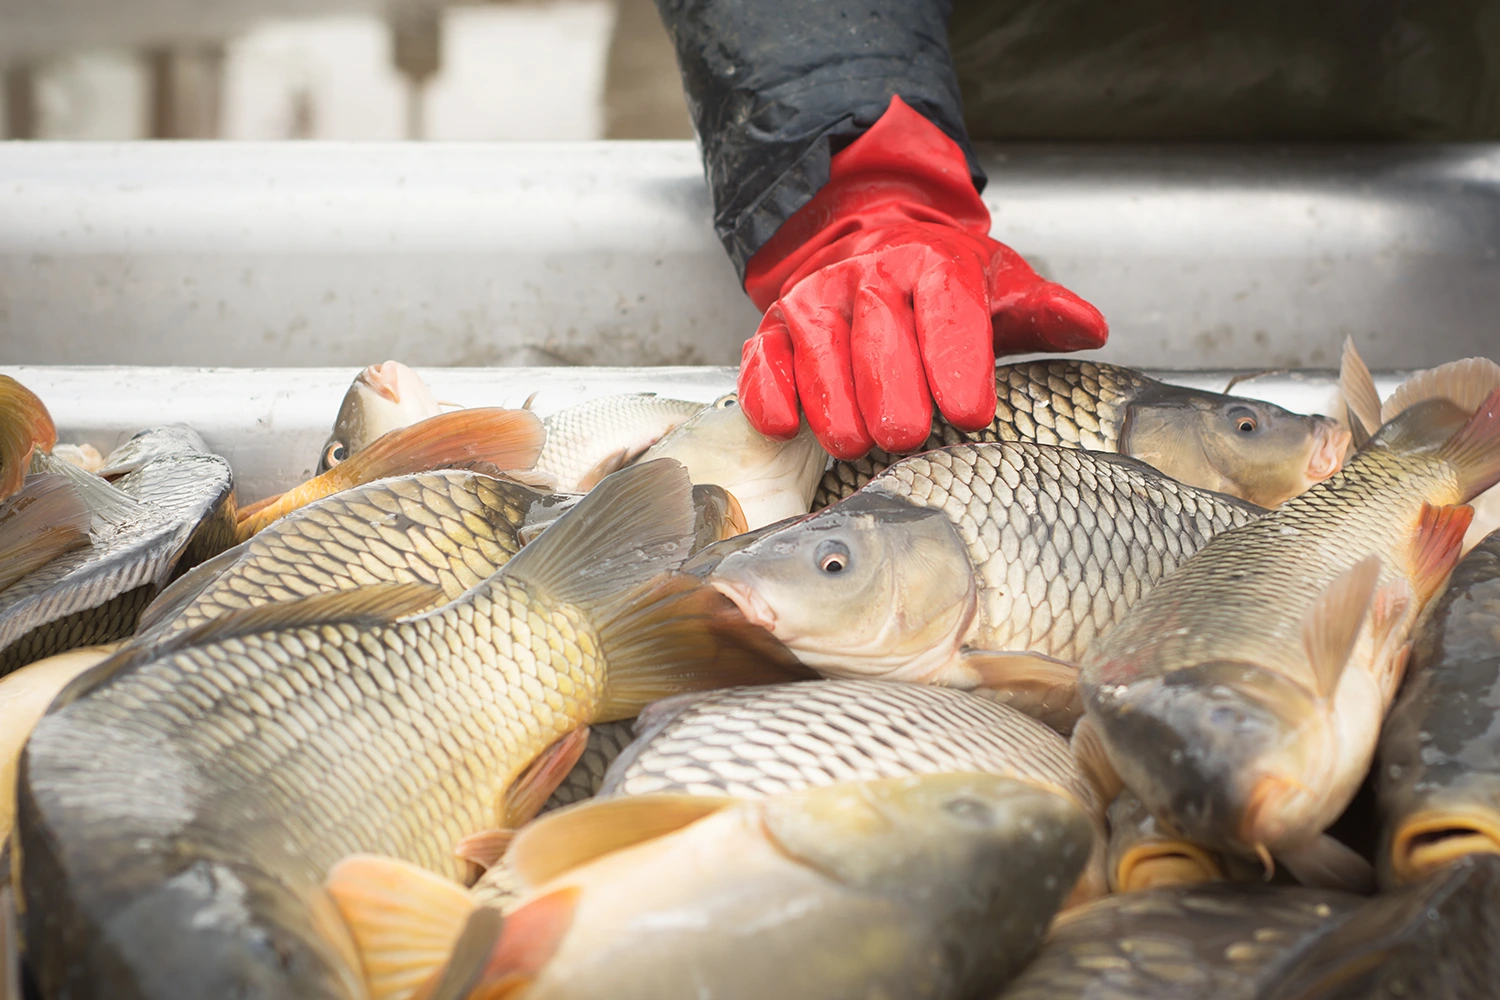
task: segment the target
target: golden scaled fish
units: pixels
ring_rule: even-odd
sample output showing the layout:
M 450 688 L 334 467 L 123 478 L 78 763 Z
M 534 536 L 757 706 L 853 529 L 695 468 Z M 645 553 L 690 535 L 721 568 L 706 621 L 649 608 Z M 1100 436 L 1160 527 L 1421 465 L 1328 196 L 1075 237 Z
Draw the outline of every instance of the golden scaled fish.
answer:
M 809 666 L 825 676 L 907 681 L 1004 692 L 1018 706 L 1065 730 L 1076 716 L 1076 662 L 1161 578 L 1223 530 L 1255 520 L 1260 510 L 1227 496 L 1182 485 L 1132 459 L 1075 449 L 1007 442 L 953 446 L 898 462 L 853 497 L 725 554 L 707 578 Z
M 551 814 L 521 833 L 509 856 L 532 891 L 508 916 L 473 903 L 458 887 L 424 884 L 382 858 L 351 858 L 333 871 L 330 887 L 364 947 L 365 967 L 382 982 L 420 980 L 419 956 L 406 946 L 407 928 L 427 925 L 426 941 L 448 939 L 453 956 L 413 994 L 431 1000 L 489 997 L 639 1000 L 694 996 L 739 1000 L 857 997 L 943 998 L 992 996 L 1032 955 L 1089 850 L 1090 824 L 1072 801 L 1033 785 L 990 774 L 943 774 L 843 783 L 742 802 L 655 795 L 588 804 Z M 402 996 L 372 983 L 372 998 Z
M 1219 535 L 1143 598 L 1085 656 L 1081 671 L 1087 716 L 1080 729 L 1097 741 L 1121 778 L 1157 818 L 1192 840 L 1219 851 L 1281 862 L 1304 882 L 1331 885 L 1367 885 L 1369 866 L 1323 832 L 1349 803 L 1370 766 L 1380 726 L 1401 679 L 1411 623 L 1454 566 L 1471 511 L 1462 503 L 1500 480 L 1500 392 L 1494 393 L 1471 415 L 1445 399 L 1428 400 L 1407 410 L 1378 432 L 1342 472 L 1254 522 Z
M 963 443 L 986 441 L 1018 441 L 1117 453 L 1138 459 L 1185 484 L 1228 494 L 1265 507 L 1275 506 L 1338 471 L 1350 439 L 1349 431 L 1327 417 L 1298 415 L 1266 402 L 1162 383 L 1129 368 L 1078 359 L 1051 359 L 998 366 L 996 370 L 997 408 L 994 422 L 976 433 L 963 432 L 938 418 L 922 451 Z M 854 462 L 835 461 L 823 479 L 812 506 L 817 510 L 852 494 L 898 458 L 877 449 Z
M 386 433 L 403 428 L 442 413 L 442 407 L 422 380 L 412 369 L 397 361 L 389 360 L 383 363 L 368 366 L 355 377 L 341 402 L 330 436 L 321 449 L 316 472 L 320 475 L 372 444 Z
M 57 433 L 48 409 L 37 396 L 12 377 L 0 374 L 0 501 L 21 490 L 29 470 L 34 450 L 50 451 L 56 443 Z
M 557 488 L 565 492 L 587 492 L 605 476 L 632 463 L 667 434 L 702 410 L 703 403 L 665 398 L 653 393 L 632 393 L 587 400 L 553 414 L 544 420 L 546 440 L 536 464 L 536 471 L 553 479 Z
M 687 556 L 694 520 L 690 482 L 680 465 L 660 460 L 618 473 L 493 575 L 452 601 L 419 615 L 432 593 L 426 584 L 381 585 L 248 609 L 146 649 L 125 649 L 64 692 L 33 733 L 22 760 L 15 837 L 26 955 L 44 995 L 138 998 L 233 996 L 364 998 L 367 989 L 352 939 L 321 882 L 336 860 L 360 852 L 384 853 L 459 879 L 469 866 L 452 852 L 463 837 L 503 823 L 507 791 L 537 761 L 589 723 L 634 716 L 645 703 L 684 690 L 788 678 L 716 593 L 689 579 L 662 577 Z
M 1386 886 L 1416 881 L 1472 852 L 1500 853 L 1500 707 L 1494 695 L 1500 688 L 1500 531 L 1494 532 L 1472 550 L 1454 569 L 1447 586 L 1415 634 L 1406 683 L 1382 730 L 1376 772 L 1383 842 L 1377 857 L 1377 874 Z
M 345 489 L 384 478 L 444 468 L 483 466 L 492 471 L 530 469 L 536 460 L 545 435 L 540 420 L 529 411 L 494 408 L 474 408 L 445 413 L 386 434 L 326 472 L 282 494 L 249 506 L 239 511 L 238 538 L 243 541 L 294 510 Z

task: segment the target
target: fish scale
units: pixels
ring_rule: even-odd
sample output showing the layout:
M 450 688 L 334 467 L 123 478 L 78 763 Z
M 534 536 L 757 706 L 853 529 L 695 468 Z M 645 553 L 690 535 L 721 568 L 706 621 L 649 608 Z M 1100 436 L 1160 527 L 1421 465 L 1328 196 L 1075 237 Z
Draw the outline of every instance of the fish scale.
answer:
M 934 420 L 931 435 L 917 451 L 926 451 L 962 443 L 1022 441 L 1115 453 L 1128 406 L 1138 391 L 1156 382 L 1128 368 L 1085 361 L 1057 359 L 999 366 L 996 371 L 996 418 L 986 427 L 974 432 L 962 431 L 938 417 Z M 811 509 L 818 510 L 853 494 L 900 458 L 877 448 L 855 461 L 834 461 L 824 475 Z
M 1141 593 L 1221 531 L 1253 521 L 1259 511 L 1232 498 L 1179 484 L 1130 459 L 1019 442 L 952 447 L 901 461 L 871 483 L 867 490 L 886 493 L 913 505 L 941 510 L 956 528 L 980 580 L 980 612 L 966 642 L 984 650 L 1023 648 L 1074 663 L 1098 635 L 1120 619 Z

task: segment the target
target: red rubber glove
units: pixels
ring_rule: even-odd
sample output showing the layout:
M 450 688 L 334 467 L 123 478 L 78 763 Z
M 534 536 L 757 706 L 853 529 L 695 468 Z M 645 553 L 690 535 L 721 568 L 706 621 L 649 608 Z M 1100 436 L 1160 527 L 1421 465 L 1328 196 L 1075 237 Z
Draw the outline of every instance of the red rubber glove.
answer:
M 751 423 L 768 436 L 788 438 L 799 428 L 799 399 L 811 429 L 829 452 L 842 460 L 861 457 L 874 445 L 895 453 L 916 450 L 931 432 L 933 400 L 950 424 L 975 431 L 994 420 L 996 402 L 993 370 L 997 354 L 1092 349 L 1105 344 L 1108 324 L 1094 307 L 1065 288 L 1039 277 L 1014 250 L 988 237 L 991 216 L 973 186 L 963 152 L 940 130 L 896 96 L 876 125 L 831 159 L 830 182 L 784 224 L 748 264 L 744 288 L 765 315 L 756 333 L 743 347 L 739 402 Z

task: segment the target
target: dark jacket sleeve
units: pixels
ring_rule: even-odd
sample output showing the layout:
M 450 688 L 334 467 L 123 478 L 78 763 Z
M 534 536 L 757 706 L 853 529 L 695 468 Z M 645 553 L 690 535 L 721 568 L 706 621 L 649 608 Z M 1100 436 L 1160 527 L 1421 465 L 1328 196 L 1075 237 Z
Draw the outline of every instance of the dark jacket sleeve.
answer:
M 977 188 L 985 182 L 964 130 L 961 101 L 947 34 L 950 0 L 656 0 L 675 47 L 713 201 L 715 229 L 742 279 L 747 262 L 781 225 L 828 181 L 830 157 L 876 122 L 897 94 L 962 146 Z

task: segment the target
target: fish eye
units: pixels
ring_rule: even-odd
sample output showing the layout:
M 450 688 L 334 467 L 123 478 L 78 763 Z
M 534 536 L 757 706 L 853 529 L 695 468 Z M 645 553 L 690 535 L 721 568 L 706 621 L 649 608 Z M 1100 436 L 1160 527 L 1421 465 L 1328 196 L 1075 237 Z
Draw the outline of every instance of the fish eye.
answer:
M 737 394 L 728 394 L 720 399 L 717 403 L 717 409 L 725 409 L 737 406 Z
M 829 575 L 837 575 L 847 569 L 850 561 L 850 555 L 848 547 L 841 542 L 833 540 L 826 540 L 819 545 L 816 551 L 815 556 L 819 567 L 822 572 Z
M 1248 435 L 1256 433 L 1260 425 L 1259 421 L 1255 413 L 1247 407 L 1241 406 L 1236 406 L 1228 409 L 1227 416 L 1231 424 L 1238 433 Z
M 326 447 L 323 457 L 324 464 L 329 468 L 336 466 L 348 458 L 348 450 L 342 442 L 333 441 Z

